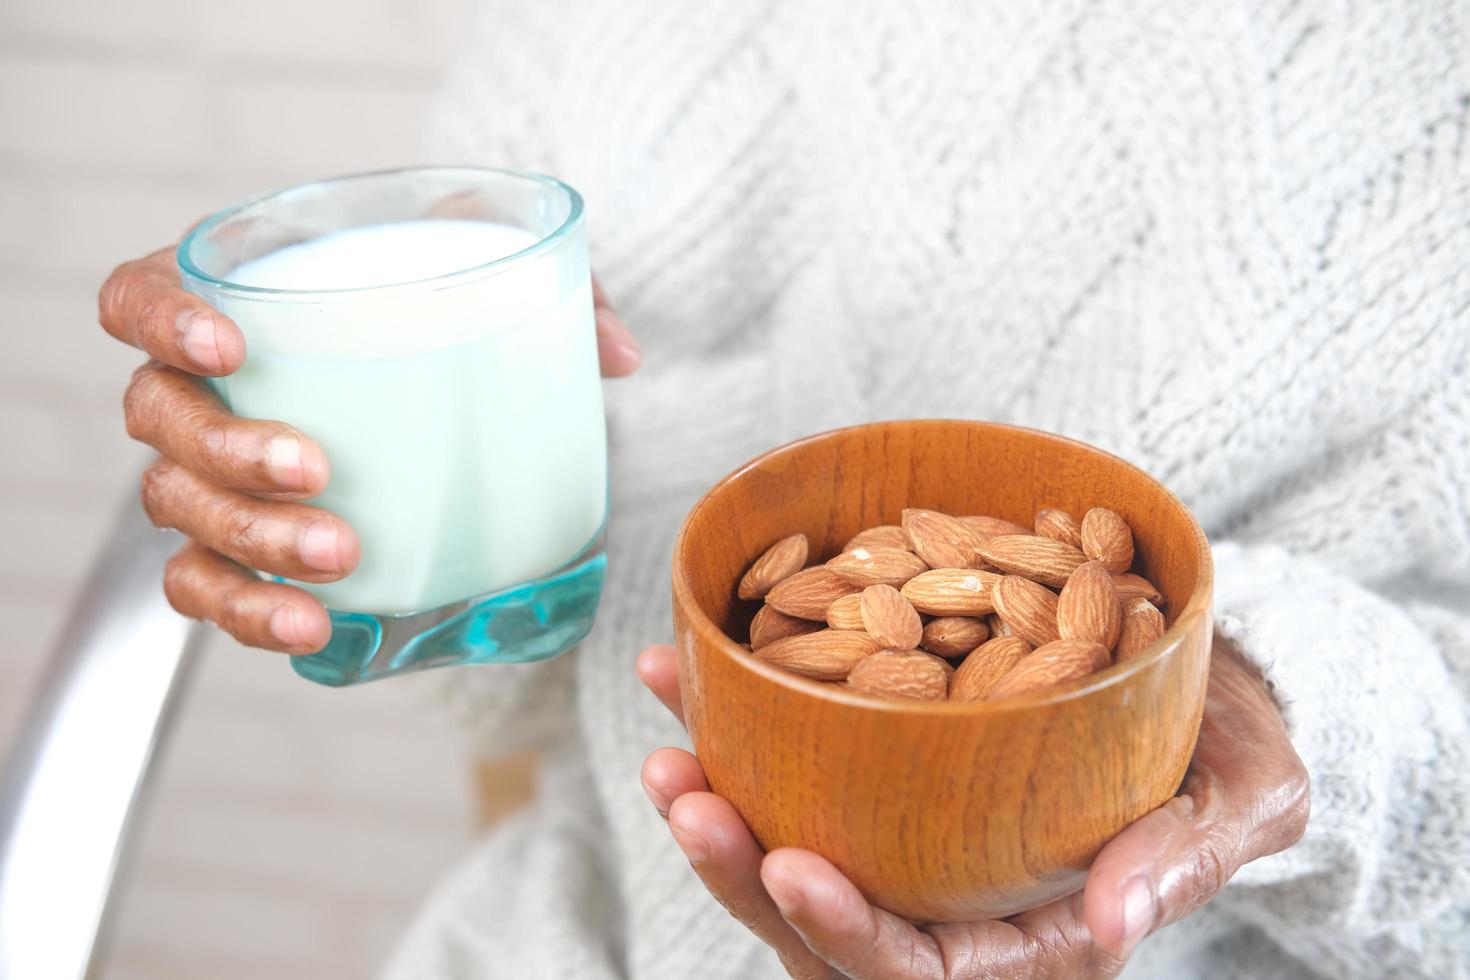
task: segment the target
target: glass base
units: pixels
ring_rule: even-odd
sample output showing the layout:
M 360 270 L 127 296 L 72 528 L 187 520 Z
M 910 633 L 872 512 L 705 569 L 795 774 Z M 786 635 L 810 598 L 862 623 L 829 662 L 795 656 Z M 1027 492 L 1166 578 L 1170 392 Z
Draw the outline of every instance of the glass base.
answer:
M 326 648 L 314 654 L 289 658 L 294 670 L 304 678 L 327 686 L 346 686 L 439 666 L 488 663 L 526 663 L 556 656 L 572 648 L 590 632 L 600 600 L 607 562 L 601 534 L 571 562 L 547 577 L 421 613 L 392 616 L 329 610 L 334 632 Z

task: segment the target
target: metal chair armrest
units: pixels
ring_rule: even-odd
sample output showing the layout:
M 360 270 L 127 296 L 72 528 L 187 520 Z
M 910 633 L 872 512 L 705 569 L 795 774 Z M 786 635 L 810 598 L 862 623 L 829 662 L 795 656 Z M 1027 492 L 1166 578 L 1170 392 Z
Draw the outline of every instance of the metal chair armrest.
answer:
M 160 587 L 164 565 L 182 539 L 153 528 L 131 496 L 72 608 L 48 664 L 44 679 L 0 780 L 0 977 L 9 980 L 69 980 L 96 974 L 117 879 L 138 826 L 139 803 L 148 784 L 150 768 L 167 735 L 203 630 L 171 610 Z

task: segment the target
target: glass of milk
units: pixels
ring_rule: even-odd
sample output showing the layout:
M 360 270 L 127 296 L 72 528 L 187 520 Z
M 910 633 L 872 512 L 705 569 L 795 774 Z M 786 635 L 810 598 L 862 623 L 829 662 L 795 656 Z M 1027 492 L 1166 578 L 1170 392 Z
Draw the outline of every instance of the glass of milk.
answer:
M 313 502 L 346 518 L 361 539 L 361 564 L 339 583 L 299 584 L 329 608 L 335 629 L 326 650 L 291 660 L 300 675 L 337 686 L 445 664 L 539 660 L 568 650 L 591 630 L 605 570 L 606 440 L 582 202 L 575 190 L 549 177 L 480 168 L 419 168 L 349 176 L 294 187 L 213 215 L 184 239 L 176 254 L 184 285 L 233 319 L 244 333 L 248 351 L 240 371 L 209 382 L 234 414 L 289 422 L 322 445 L 332 466 L 329 485 Z

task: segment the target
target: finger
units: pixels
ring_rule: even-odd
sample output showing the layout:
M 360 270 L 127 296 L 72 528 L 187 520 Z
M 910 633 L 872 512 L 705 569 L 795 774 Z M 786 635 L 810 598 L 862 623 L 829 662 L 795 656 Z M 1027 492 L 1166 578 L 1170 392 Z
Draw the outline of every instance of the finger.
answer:
M 1097 946 L 1081 917 L 1082 893 L 1076 893 L 1012 918 L 926 925 L 921 932 L 934 940 L 946 971 L 943 976 L 973 980 L 1009 980 L 1016 977 L 1075 977 L 1104 978 L 1118 975 L 1125 962 Z
M 761 866 L 761 880 L 787 922 L 799 933 L 808 948 L 845 976 L 858 980 L 895 977 L 944 978 L 946 965 L 935 940 L 905 920 L 870 905 L 857 888 L 827 860 L 811 852 L 792 848 L 772 850 Z
M 708 792 L 710 788 L 704 775 L 702 768 L 693 754 L 679 748 L 661 748 L 650 754 L 645 761 L 641 771 L 641 781 L 646 794 L 660 815 L 666 819 L 673 802 L 684 794 L 694 792 Z
M 1083 918 L 1083 895 L 1079 892 L 1002 922 L 980 923 L 975 926 L 989 932 L 988 941 L 982 946 L 972 945 L 971 950 L 982 950 L 990 972 L 985 976 L 1011 977 L 1027 971 L 1044 976 L 1103 978 L 1116 976 L 1125 967 L 1126 959 L 1097 945 Z M 1003 932 L 1002 926 L 1019 935 L 1019 941 Z M 945 948 L 947 938 L 936 931 L 936 936 Z
M 762 884 L 760 871 L 763 852 L 733 807 L 722 798 L 707 792 L 688 792 L 676 798 L 669 811 L 670 830 L 701 880 L 732 916 L 775 951 L 792 977 L 828 980 L 833 971 L 807 947 L 781 914 Z
M 297 654 L 316 652 L 325 646 L 332 633 L 330 618 L 320 603 L 300 588 L 261 580 L 248 570 L 191 540 L 167 563 L 164 580 L 164 590 L 172 606 L 185 616 L 214 622 L 244 645 Z
M 158 527 L 176 528 L 216 552 L 242 564 L 267 573 L 308 582 L 327 582 L 339 579 L 356 567 L 359 556 L 358 539 L 345 521 L 327 511 L 301 503 L 260 499 L 210 484 L 174 462 L 162 457 L 145 472 L 143 482 L 143 506 Z
M 172 247 L 122 265 L 113 271 L 99 292 L 99 322 L 109 334 L 163 362 L 193 374 L 215 376 L 233 373 L 243 361 L 245 350 L 244 336 L 231 320 L 208 305 L 203 299 L 181 289 Z
M 622 377 L 634 373 L 641 362 L 641 350 L 635 338 L 614 310 L 599 283 L 593 279 L 594 314 L 601 372 L 604 377 Z
M 676 652 L 672 645 L 660 644 L 645 649 L 638 657 L 635 664 L 636 672 L 647 688 L 671 711 L 681 724 L 685 724 L 678 682 Z
M 1308 775 L 1291 744 L 1279 712 L 1263 684 L 1234 652 L 1217 644 L 1196 754 L 1180 795 L 1130 826 L 1104 848 L 1092 865 L 1085 891 L 1085 917 L 1099 944 L 1124 956 L 1150 931 L 1189 915 L 1213 897 L 1243 864 L 1290 846 L 1303 836 L 1309 809 Z
M 329 470 L 325 454 L 316 443 L 282 422 L 243 419 L 234 415 L 196 378 L 153 360 L 137 369 L 123 399 L 128 435 L 152 447 L 211 483 L 240 490 L 310 496 L 320 493 L 327 483 Z

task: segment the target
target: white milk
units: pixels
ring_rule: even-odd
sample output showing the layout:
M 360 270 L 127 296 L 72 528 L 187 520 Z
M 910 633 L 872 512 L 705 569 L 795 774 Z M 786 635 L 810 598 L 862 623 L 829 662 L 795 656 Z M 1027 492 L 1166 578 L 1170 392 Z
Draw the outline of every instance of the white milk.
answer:
M 345 294 L 292 296 L 289 303 L 231 293 L 217 300 L 247 335 L 247 360 L 239 372 L 214 382 L 236 415 L 287 421 L 322 444 L 331 465 L 331 483 L 314 502 L 345 517 L 361 537 L 362 563 L 341 583 L 303 586 L 332 609 L 393 614 L 417 613 L 536 578 L 566 563 L 595 537 L 604 520 L 606 493 L 605 434 L 589 279 L 532 252 L 491 272 L 418 282 L 472 268 L 532 246 L 537 236 L 520 228 L 483 222 L 426 220 L 362 227 L 329 234 L 243 264 L 227 278 L 242 285 L 291 290 L 341 290 L 404 283 L 415 285 Z

